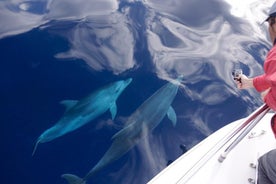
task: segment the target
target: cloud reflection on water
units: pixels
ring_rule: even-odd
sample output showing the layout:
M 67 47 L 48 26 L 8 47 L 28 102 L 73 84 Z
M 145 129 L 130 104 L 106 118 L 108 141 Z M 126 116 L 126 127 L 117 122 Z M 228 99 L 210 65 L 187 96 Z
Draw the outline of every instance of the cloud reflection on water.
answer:
M 97 71 L 106 70 L 112 71 L 114 74 L 118 74 L 127 70 L 134 67 L 135 64 L 133 56 L 133 52 L 134 48 L 133 45 L 135 41 L 131 33 L 126 24 L 122 15 L 115 13 L 109 16 L 93 16 L 87 17 L 71 29 L 67 34 L 67 40 L 71 43 L 71 47 L 70 51 L 64 53 L 60 53 L 56 55 L 57 58 L 64 59 L 70 59 L 74 58 L 83 60 L 92 68 Z
M 69 52 L 59 53 L 56 57 L 64 59 L 73 58 L 82 59 L 95 70 L 108 70 L 118 74 L 139 65 L 139 61 L 135 60 L 134 55 L 136 51 L 135 39 L 143 39 L 134 33 L 143 31 L 142 35 L 148 43 L 148 48 L 157 73 L 160 78 L 167 78 L 173 72 L 187 76 L 192 84 L 192 74 L 197 74 L 206 62 L 213 66 L 218 77 L 226 81 L 228 85 L 234 85 L 229 70 L 235 63 L 240 62 L 250 66 L 261 62 L 254 59 L 248 51 L 244 49 L 248 45 L 262 41 L 269 47 L 269 43 L 263 33 L 267 31 L 259 27 L 259 20 L 255 16 L 260 14 L 264 17 L 264 11 L 271 3 L 267 1 L 261 5 L 256 2 L 244 2 L 243 7 L 251 7 L 247 11 L 241 12 L 236 4 L 230 2 L 204 1 L 183 1 L 177 0 L 160 3 L 160 0 L 130 1 L 121 1 L 121 3 L 143 3 L 146 9 L 144 25 L 133 27 L 132 7 L 127 5 L 119 11 L 120 2 L 112 0 L 101 1 L 97 0 L 88 2 L 83 0 L 73 1 L 57 1 L 53 0 L 29 1 L 2 1 L 0 5 L 2 10 L 0 14 L 1 20 L 0 37 L 24 32 L 36 27 L 49 28 L 53 20 L 58 21 L 79 21 L 76 25 L 69 30 L 58 30 L 59 34 L 65 35 L 71 45 Z M 251 76 L 262 71 L 262 64 L 250 71 Z M 34 12 L 36 6 L 40 11 Z M 253 30 L 253 35 L 247 34 Z M 146 28 L 145 33 L 142 26 Z M 135 5 L 133 8 L 140 8 Z M 138 12 L 143 10 L 135 10 Z

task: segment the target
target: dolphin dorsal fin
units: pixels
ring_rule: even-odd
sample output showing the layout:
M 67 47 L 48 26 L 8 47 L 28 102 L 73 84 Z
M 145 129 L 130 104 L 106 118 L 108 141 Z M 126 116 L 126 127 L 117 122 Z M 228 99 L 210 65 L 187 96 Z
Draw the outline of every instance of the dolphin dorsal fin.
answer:
M 79 101 L 77 100 L 64 100 L 59 103 L 63 105 L 66 107 L 66 111 L 67 110 L 71 108 L 76 105 Z
M 176 123 L 177 119 L 176 114 L 173 108 L 170 106 L 167 113 L 168 118 L 172 121 L 173 126 L 176 126 Z
M 113 121 L 117 113 L 117 106 L 115 102 L 111 104 L 110 109 L 111 114 L 112 118 Z

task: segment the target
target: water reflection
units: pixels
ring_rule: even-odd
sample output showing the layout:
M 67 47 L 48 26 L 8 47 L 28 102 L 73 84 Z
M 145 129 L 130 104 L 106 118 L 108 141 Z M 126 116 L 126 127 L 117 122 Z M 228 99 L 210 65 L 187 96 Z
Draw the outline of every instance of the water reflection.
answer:
M 125 76 L 131 73 L 137 76 L 144 74 L 142 70 L 146 68 L 148 72 L 160 79 L 169 80 L 181 74 L 184 78 L 174 105 L 178 115 L 178 128 L 174 129 L 165 123 L 158 129 L 157 133 L 151 134 L 131 151 L 127 161 L 122 163 L 120 169 L 104 179 L 112 179 L 122 183 L 144 183 L 166 166 L 168 160 L 174 160 L 179 154 L 179 145 L 183 143 L 189 148 L 201 139 L 207 136 L 219 127 L 218 122 L 225 122 L 223 118 L 236 117 L 240 109 L 244 108 L 249 112 L 262 103 L 256 91 L 252 90 L 242 92 L 236 89 L 231 75 L 232 69 L 236 66 L 241 67 L 247 75 L 254 76 L 263 72 L 262 66 L 265 55 L 271 46 L 267 36 L 266 25 L 260 25 L 267 9 L 274 2 L 270 0 L 260 2 L 247 0 L 243 1 L 229 0 L 222 1 L 212 0 L 192 0 L 188 1 L 178 0 L 169 1 L 159 0 L 66 0 L 46 0 L 26 1 L 14 0 L 10 1 L 4 0 L 0 2 L 0 39 L 2 39 L 27 32 L 33 29 L 38 29 L 64 38 L 70 48 L 64 52 L 57 53 L 55 57 L 59 60 L 84 61 L 95 72 L 107 71 L 116 77 Z M 133 91 L 141 93 L 152 87 L 145 84 L 140 88 L 136 87 Z M 225 104 L 233 104 L 233 99 L 237 105 L 237 109 L 229 112 Z M 132 99 L 137 99 L 142 96 L 134 93 Z M 136 157 L 140 158 L 138 163 Z
M 60 30 L 59 34 L 68 36 L 67 38 L 71 45 L 71 48 L 68 52 L 57 54 L 56 57 L 62 59 L 81 59 L 85 61 L 92 68 L 97 71 L 106 70 L 112 71 L 114 74 L 118 74 L 124 71 L 134 67 L 135 63 L 133 54 L 135 40 L 132 33 L 128 27 L 126 22 L 125 17 L 118 13 L 114 13 L 109 16 L 91 16 L 87 17 L 69 30 L 65 30 L 66 33 Z
M 27 1 L 23 2 L 15 1 L 1 1 L 1 7 L 0 20 L 3 25 L 0 30 L 0 37 L 24 32 L 36 27 L 40 27 L 44 29 L 51 29 L 52 21 L 73 21 L 78 20 L 77 24 L 69 29 L 60 29 L 56 32 L 67 38 L 71 45 L 71 49 L 64 53 L 57 54 L 56 57 L 62 59 L 70 59 L 75 58 L 84 60 L 95 70 L 110 70 L 116 75 L 139 65 L 134 56 L 137 52 L 136 40 L 142 40 L 147 43 L 149 52 L 157 74 L 161 78 L 171 77 L 171 73 L 175 71 L 179 74 L 188 76 L 199 71 L 204 63 L 211 63 L 218 77 L 226 81 L 228 85 L 233 85 L 230 74 L 225 75 L 233 63 L 242 62 L 249 66 L 261 62 L 255 60 L 245 48 L 247 44 L 266 40 L 264 36 L 265 30 L 260 29 L 257 20 L 253 22 L 255 16 L 250 16 L 258 13 L 263 14 L 264 7 L 269 7 L 269 2 L 263 4 L 259 7 L 256 2 L 242 4 L 250 7 L 247 14 L 241 14 L 247 21 L 231 14 L 237 15 L 238 9 L 234 1 L 232 6 L 226 2 L 208 1 L 173 1 L 161 3 L 157 0 L 139 1 L 121 1 L 107 0 L 103 1 L 95 0 L 88 3 L 84 0 L 74 1 L 48 1 Z M 138 17 L 133 17 L 134 12 L 139 16 L 139 12 L 145 13 L 143 21 L 139 20 L 140 26 L 133 24 Z M 250 74 L 260 73 L 262 69 L 261 64 L 251 70 Z M 247 36 L 253 27 L 255 36 Z

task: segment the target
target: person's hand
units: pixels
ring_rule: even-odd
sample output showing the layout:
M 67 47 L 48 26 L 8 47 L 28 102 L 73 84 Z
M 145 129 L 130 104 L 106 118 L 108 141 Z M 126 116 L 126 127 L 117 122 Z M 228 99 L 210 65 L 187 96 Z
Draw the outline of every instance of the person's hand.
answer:
M 235 80 L 238 88 L 241 89 L 246 89 L 254 87 L 253 84 L 253 79 L 251 78 L 249 78 L 243 74 L 242 74 L 238 76 Z
M 268 94 L 271 88 L 268 88 L 268 89 L 262 92 L 261 93 L 261 97 L 264 102 L 265 95 L 266 96 Z

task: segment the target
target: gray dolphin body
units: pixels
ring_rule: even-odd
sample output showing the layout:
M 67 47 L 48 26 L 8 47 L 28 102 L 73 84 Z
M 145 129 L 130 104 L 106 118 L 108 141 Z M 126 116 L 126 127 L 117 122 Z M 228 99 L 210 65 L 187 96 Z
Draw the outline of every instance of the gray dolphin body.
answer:
M 85 98 L 81 99 L 80 101 L 74 100 L 66 100 L 61 102 L 67 108 L 63 116 L 55 125 L 50 128 L 46 130 L 38 137 L 33 153 L 33 156 L 39 143 L 43 143 L 51 141 L 61 136 L 77 129 L 86 124 L 107 111 L 109 108 L 113 120 L 116 115 L 117 111 L 116 101 L 117 99 L 127 86 L 131 83 L 132 79 L 130 78 L 126 80 L 121 80 L 110 84 L 92 93 Z
M 117 133 L 112 137 L 113 143 L 98 163 L 88 172 L 84 178 L 79 178 L 78 176 L 71 174 L 63 174 L 62 177 L 66 179 L 69 184 L 86 184 L 87 179 L 112 162 L 120 158 L 133 147 L 137 144 L 140 139 L 145 136 L 158 125 L 167 113 L 169 119 L 170 119 L 175 127 L 176 123 L 176 116 L 175 112 L 172 108 L 171 105 L 177 93 L 180 82 L 176 81 L 173 83 L 168 83 L 162 87 L 158 90 L 150 97 L 129 117 L 125 127 Z

